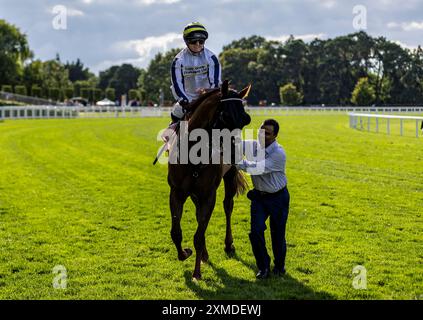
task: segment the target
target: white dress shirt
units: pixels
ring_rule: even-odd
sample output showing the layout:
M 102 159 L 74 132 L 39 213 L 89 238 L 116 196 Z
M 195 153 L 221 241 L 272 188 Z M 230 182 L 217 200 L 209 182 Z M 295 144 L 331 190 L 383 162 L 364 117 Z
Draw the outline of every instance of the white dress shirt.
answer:
M 244 145 L 244 153 L 247 158 L 238 163 L 237 166 L 239 169 L 251 174 L 251 178 L 255 189 L 263 192 L 274 193 L 284 188 L 287 184 L 287 180 L 285 172 L 286 154 L 283 148 L 275 141 L 266 148 L 264 150 L 264 159 L 260 158 L 259 153 L 263 154 L 263 149 L 259 150 L 257 141 L 243 141 Z M 247 152 L 249 147 L 250 152 Z

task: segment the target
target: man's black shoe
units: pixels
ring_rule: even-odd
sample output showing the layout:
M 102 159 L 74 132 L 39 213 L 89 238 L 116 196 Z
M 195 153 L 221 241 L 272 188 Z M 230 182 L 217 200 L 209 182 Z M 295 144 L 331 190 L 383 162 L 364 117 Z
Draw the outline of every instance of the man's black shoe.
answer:
M 264 279 L 269 278 L 270 274 L 269 269 L 266 269 L 262 270 L 258 270 L 260 271 L 256 274 L 256 278 L 259 279 Z
M 275 267 L 273 270 L 273 275 L 275 276 L 279 276 L 277 277 L 285 275 L 286 273 L 285 269 L 277 268 Z

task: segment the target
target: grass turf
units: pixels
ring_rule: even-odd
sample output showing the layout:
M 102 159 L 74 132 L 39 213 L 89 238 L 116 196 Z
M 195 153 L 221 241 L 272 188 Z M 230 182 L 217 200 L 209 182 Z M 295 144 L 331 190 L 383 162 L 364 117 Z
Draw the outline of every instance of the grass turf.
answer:
M 194 258 L 181 262 L 177 260 L 176 251 L 170 237 L 170 216 L 168 202 L 167 167 L 162 165 L 151 166 L 161 142 L 156 141 L 157 132 L 166 126 L 168 118 L 118 119 L 33 120 L 0 122 L 0 299 L 423 299 L 423 184 L 423 140 L 419 138 L 353 130 L 348 127 L 348 116 L 342 115 L 276 116 L 281 126 L 279 141 L 285 148 L 288 158 L 287 167 L 291 204 L 287 227 L 287 273 L 286 277 L 255 281 L 255 263 L 248 240 L 249 218 L 249 202 L 245 195 L 236 199 L 232 222 L 236 257 L 228 258 L 224 252 L 225 219 L 223 209 L 223 185 L 219 190 L 218 201 L 206 234 L 210 263 L 202 266 L 203 280 L 198 283 L 191 282 Z M 182 221 L 184 235 L 183 246 L 192 248 L 196 222 L 192 203 L 188 200 Z M 363 265 L 367 272 L 367 289 L 358 290 L 353 288 L 353 267 Z M 67 289 L 55 289 L 53 267 L 63 265 L 67 272 Z M 257 128 L 264 117 L 254 117 L 250 128 Z M 267 244 L 271 255 L 270 234 L 266 230 Z

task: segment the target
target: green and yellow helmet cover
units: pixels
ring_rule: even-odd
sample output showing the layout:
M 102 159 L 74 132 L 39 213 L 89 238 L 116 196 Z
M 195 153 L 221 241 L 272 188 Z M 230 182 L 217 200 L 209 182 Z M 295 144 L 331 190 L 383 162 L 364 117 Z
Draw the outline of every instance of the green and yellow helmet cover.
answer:
M 184 40 L 193 39 L 202 39 L 206 40 L 208 37 L 208 33 L 206 29 L 201 23 L 197 22 L 192 22 L 185 27 L 183 32 L 183 36 Z

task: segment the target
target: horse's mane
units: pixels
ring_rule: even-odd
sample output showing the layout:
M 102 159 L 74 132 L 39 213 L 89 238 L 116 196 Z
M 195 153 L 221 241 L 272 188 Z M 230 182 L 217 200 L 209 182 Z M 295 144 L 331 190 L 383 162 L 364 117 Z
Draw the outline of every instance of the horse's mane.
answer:
M 215 100 L 211 98 L 219 93 L 221 89 L 217 88 L 200 95 L 198 99 L 192 102 L 192 104 L 187 108 L 189 111 L 188 122 L 189 120 L 189 130 L 196 128 L 203 128 L 212 120 L 211 117 L 212 116 L 211 112 L 215 110 L 211 105 L 211 101 Z M 209 99 L 211 100 L 209 103 L 208 101 Z M 217 106 L 217 100 L 216 103 Z
M 192 113 L 196 110 L 198 106 L 211 96 L 217 92 L 221 91 L 219 90 L 221 89 L 217 88 L 206 92 L 207 93 L 202 94 L 186 108 Z

